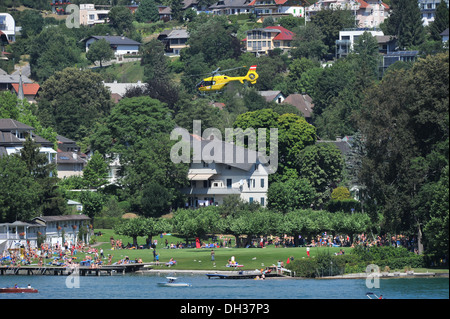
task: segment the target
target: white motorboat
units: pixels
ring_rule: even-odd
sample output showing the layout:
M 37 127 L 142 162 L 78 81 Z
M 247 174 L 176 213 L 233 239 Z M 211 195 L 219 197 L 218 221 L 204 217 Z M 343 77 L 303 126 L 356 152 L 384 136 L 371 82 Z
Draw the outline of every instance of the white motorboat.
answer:
M 193 286 L 189 283 L 179 282 L 175 281 L 178 279 L 175 277 L 165 277 L 167 278 L 167 282 L 162 282 L 158 283 L 158 286 L 165 287 L 188 287 Z

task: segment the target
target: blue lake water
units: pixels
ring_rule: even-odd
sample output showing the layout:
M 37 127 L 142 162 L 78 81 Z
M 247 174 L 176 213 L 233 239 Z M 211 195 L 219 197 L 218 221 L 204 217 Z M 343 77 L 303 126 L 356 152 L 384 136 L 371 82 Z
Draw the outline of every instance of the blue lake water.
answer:
M 128 274 L 109 276 L 82 276 L 78 277 L 58 276 L 0 276 L 0 287 L 10 287 L 16 284 L 21 287 L 25 287 L 29 284 L 40 291 L 36 294 L 0 294 L 0 299 L 167 299 L 296 299 L 368 299 L 366 293 L 370 291 L 387 299 L 449 299 L 449 278 L 408 278 L 380 279 L 379 288 L 367 289 L 366 279 L 329 279 L 325 280 L 303 279 L 272 279 L 262 280 L 242 279 L 238 280 L 218 279 L 209 279 L 203 274 L 175 274 L 179 281 L 192 283 L 192 287 L 159 287 L 156 283 L 166 281 L 167 274 Z

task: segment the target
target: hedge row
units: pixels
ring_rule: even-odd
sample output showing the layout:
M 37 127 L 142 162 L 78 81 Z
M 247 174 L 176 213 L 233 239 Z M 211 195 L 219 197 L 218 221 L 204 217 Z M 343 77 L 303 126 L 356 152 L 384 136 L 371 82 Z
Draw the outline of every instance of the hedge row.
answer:
M 387 266 L 389 269 L 420 268 L 425 267 L 426 264 L 424 256 L 415 254 L 408 251 L 402 247 L 398 248 L 392 247 L 374 247 L 367 249 L 356 247 L 349 255 L 331 255 L 326 253 L 310 258 L 304 258 L 299 260 L 295 260 L 287 266 L 289 269 L 295 272 L 295 275 L 299 277 L 312 278 L 326 276 L 330 276 L 341 275 L 345 273 L 361 273 L 365 272 L 368 265 L 373 264 L 379 267 L 380 272 L 384 272 Z

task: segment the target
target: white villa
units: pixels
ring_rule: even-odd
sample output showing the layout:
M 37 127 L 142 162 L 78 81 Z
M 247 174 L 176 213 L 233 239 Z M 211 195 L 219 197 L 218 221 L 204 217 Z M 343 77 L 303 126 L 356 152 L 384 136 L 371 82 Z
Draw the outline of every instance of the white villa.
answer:
M 236 145 L 219 141 L 201 139 L 197 136 L 191 137 L 191 144 L 196 139 L 200 142 L 202 153 L 207 149 L 222 150 L 222 156 L 214 156 L 214 161 L 205 160 L 195 163 L 191 163 L 188 173 L 188 178 L 190 182 L 190 186 L 180 190 L 189 198 L 186 207 L 196 207 L 214 205 L 221 205 L 224 198 L 230 195 L 239 195 L 242 200 L 250 203 L 257 202 L 262 206 L 267 206 L 268 176 L 270 172 L 270 168 L 267 164 L 263 164 L 258 158 L 258 153 Z M 237 154 L 244 154 L 244 160 L 240 161 Z

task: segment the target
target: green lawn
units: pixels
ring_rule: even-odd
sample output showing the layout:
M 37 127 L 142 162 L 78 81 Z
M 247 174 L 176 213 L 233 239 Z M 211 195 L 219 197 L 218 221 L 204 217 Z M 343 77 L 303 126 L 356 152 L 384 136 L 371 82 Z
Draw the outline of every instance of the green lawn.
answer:
M 111 66 L 107 66 L 102 68 L 96 68 L 95 71 L 98 72 L 104 76 L 106 82 L 112 82 L 116 80 L 120 83 L 135 83 L 138 81 L 143 81 L 143 67 L 141 67 L 139 60 L 134 62 L 130 62 L 118 64 L 112 64 Z
M 165 235 L 162 239 L 158 236 L 153 238 L 158 240 L 158 245 L 156 250 L 160 258 L 160 262 L 167 262 L 170 258 L 174 258 L 177 262 L 176 269 L 196 270 L 231 270 L 231 268 L 225 266 L 232 255 L 238 263 L 244 265 L 243 269 L 248 270 L 259 269 L 276 264 L 280 260 L 286 264 L 288 258 L 292 256 L 296 259 L 306 257 L 306 248 L 302 247 L 276 248 L 271 244 L 265 248 L 220 248 L 214 249 L 215 253 L 215 262 L 211 261 L 211 249 L 207 249 L 203 248 L 199 249 L 192 248 L 176 249 L 164 249 L 163 245 L 166 239 L 169 243 L 184 242 L 184 240 L 175 236 L 169 235 Z M 140 258 L 145 262 L 153 262 L 153 250 L 149 249 L 129 249 L 111 250 L 110 237 L 113 236 L 115 240 L 121 238 L 125 246 L 128 242 L 132 243 L 132 239 L 127 237 L 117 236 L 111 230 L 96 230 L 96 232 L 101 231 L 104 235 L 96 237 L 100 247 L 103 248 L 105 255 L 112 254 L 114 262 L 127 256 L 131 259 Z M 311 256 L 316 255 L 318 251 L 328 251 L 333 254 L 339 251 L 339 248 L 315 247 L 311 249 Z M 145 244 L 145 238 L 139 236 L 138 244 Z

